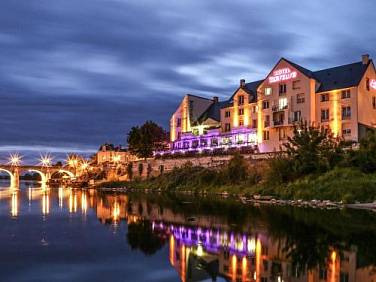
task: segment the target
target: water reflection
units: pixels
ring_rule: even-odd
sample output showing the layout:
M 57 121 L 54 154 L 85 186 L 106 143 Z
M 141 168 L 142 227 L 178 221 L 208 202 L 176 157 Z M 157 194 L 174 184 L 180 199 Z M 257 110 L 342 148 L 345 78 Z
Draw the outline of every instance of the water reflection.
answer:
M 190 199 L 181 199 L 174 196 L 153 196 L 133 194 L 112 194 L 100 193 L 93 190 L 65 188 L 51 189 L 47 187 L 29 187 L 24 189 L 9 188 L 0 190 L 0 207 L 6 207 L 11 218 L 16 220 L 30 212 L 31 205 L 45 221 L 57 213 L 71 217 L 83 215 L 83 221 L 93 215 L 101 223 L 117 230 L 122 225 L 127 227 L 126 242 L 131 249 L 139 251 L 148 256 L 155 256 L 168 262 L 179 276 L 181 281 L 214 281 L 301 282 L 305 281 L 314 282 L 376 281 L 376 236 L 375 215 L 364 212 L 336 211 L 325 211 L 305 209 L 246 207 L 235 201 L 219 201 L 215 199 L 200 199 L 195 202 Z M 164 248 L 168 249 L 164 255 L 159 251 Z M 28 209 L 24 209 L 22 205 L 27 205 Z

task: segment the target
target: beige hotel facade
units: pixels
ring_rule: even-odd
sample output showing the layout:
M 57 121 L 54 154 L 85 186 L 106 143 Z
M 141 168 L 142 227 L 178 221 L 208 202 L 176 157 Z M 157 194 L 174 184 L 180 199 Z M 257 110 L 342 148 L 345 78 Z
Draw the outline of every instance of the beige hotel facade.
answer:
M 353 63 L 316 71 L 309 70 L 282 57 L 263 80 L 248 82 L 242 79 L 238 87 L 228 100 L 221 101 L 216 97 L 211 99 L 189 94 L 185 96 L 170 120 L 170 128 L 171 152 L 177 152 L 212 150 L 218 148 L 253 147 L 260 152 L 271 152 L 280 150 L 281 146 L 292 133 L 293 125 L 303 121 L 330 129 L 335 136 L 358 142 L 362 137 L 366 136 L 368 130 L 376 130 L 376 73 L 374 64 L 368 55 L 362 55 L 360 61 Z

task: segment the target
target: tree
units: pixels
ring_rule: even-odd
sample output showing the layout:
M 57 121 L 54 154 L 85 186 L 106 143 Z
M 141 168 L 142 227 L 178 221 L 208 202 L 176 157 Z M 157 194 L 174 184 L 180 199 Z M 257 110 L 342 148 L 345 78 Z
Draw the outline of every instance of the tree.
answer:
M 146 158 L 152 156 L 154 151 L 156 151 L 164 149 L 167 139 L 167 135 L 165 130 L 161 127 L 155 123 L 151 121 L 147 121 L 141 126 L 132 127 L 128 135 L 127 140 L 130 152 L 141 158 Z
M 356 166 L 360 168 L 363 172 L 368 173 L 372 173 L 376 171 L 376 132 L 369 132 L 366 138 L 364 138 L 360 141 L 359 150 L 357 151 L 352 152 L 352 163 Z

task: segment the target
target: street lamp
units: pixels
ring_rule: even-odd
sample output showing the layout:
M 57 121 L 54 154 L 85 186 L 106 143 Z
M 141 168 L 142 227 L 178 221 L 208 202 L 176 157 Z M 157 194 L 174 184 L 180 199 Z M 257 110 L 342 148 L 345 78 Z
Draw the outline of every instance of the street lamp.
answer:
M 13 153 L 15 154 L 10 154 L 10 155 L 8 163 L 9 164 L 12 166 L 18 166 L 20 165 L 22 160 L 22 156 L 19 155 L 19 153 Z
M 39 164 L 44 167 L 48 167 L 51 166 L 52 160 L 52 158 L 50 154 L 48 153 L 44 155 L 41 154 L 40 157 L 39 162 L 40 160 Z

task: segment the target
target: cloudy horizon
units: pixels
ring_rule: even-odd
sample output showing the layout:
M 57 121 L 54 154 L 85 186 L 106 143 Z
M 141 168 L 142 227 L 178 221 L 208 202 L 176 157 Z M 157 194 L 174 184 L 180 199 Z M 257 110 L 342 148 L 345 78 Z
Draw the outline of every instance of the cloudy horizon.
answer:
M 229 97 L 236 88 L 241 78 L 251 81 L 264 78 L 281 56 L 312 70 L 360 61 L 361 54 L 375 56 L 376 34 L 368 11 L 376 11 L 376 1 L 300 1 L 292 0 L 283 4 L 278 0 L 256 1 L 204 1 L 88 0 L 73 1 L 65 0 L 50 1 L 46 0 L 20 1 L 4 0 L 1 5 L 0 16 L 0 91 L 1 102 L 0 123 L 2 132 L 0 142 L 0 159 L 12 149 L 34 155 L 43 150 L 64 154 L 70 151 L 92 152 L 105 142 L 124 144 L 129 129 L 148 120 L 154 120 L 168 130 L 169 116 L 176 108 L 184 94 L 190 93 L 207 97 L 218 96 L 222 99 Z

